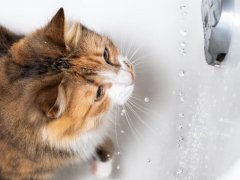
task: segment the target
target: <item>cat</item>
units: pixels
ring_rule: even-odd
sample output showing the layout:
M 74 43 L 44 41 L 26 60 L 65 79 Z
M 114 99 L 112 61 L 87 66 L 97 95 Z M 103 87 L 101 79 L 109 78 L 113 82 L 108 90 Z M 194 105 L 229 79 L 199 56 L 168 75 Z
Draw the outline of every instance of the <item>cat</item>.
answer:
M 18 41 L 25 36 L 21 35 L 19 35 L 14 33 L 10 31 L 4 27 L 0 25 L 0 57 L 1 57 L 7 54 L 8 49 L 12 46 L 12 44 Z
M 46 26 L 28 35 L 17 35 L 2 27 L 0 29 L 0 125 L 0 180 L 36 180 L 49 179 L 58 168 L 76 161 L 87 160 L 92 160 L 92 171 L 99 178 L 108 177 L 111 173 L 114 149 L 109 133 L 111 129 L 111 117 L 109 113 L 113 106 L 125 104 L 133 92 L 135 75 L 133 66 L 129 63 L 127 58 L 122 56 L 118 49 L 110 39 L 91 30 L 79 23 L 66 21 L 63 8 L 60 8 L 55 15 Z

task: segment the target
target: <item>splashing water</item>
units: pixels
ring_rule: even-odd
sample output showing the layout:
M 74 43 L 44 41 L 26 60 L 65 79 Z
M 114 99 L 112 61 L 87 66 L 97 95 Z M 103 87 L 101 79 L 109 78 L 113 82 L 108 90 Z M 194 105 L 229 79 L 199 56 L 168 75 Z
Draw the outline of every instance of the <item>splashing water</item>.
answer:
M 184 97 L 180 97 L 180 101 L 183 102 L 185 101 Z
M 181 118 L 182 118 L 186 115 L 184 113 L 180 113 L 177 115 Z
M 176 172 L 176 175 L 180 175 L 184 172 L 183 171 L 182 169 L 178 169 Z
M 144 100 L 144 102 L 148 103 L 150 101 L 149 97 L 145 97 Z
M 179 77 L 184 77 L 186 73 L 185 72 L 184 70 L 183 70 L 179 72 Z
M 180 10 L 185 11 L 186 11 L 187 7 L 186 5 L 180 5 Z
M 186 47 L 186 43 L 185 42 L 181 42 L 180 45 L 182 47 Z
M 149 157 L 147 160 L 148 163 L 151 163 L 151 159 Z
M 188 35 L 188 31 L 186 30 L 182 30 L 181 32 L 182 36 L 187 36 Z
M 183 125 L 181 124 L 179 125 L 178 125 L 177 129 L 180 130 L 184 129 L 183 128 Z

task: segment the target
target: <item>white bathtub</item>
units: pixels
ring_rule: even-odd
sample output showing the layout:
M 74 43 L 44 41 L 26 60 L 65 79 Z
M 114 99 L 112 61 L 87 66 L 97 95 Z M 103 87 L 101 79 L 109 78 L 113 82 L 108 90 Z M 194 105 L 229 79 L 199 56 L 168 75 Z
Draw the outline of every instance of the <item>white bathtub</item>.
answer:
M 144 114 L 136 108 L 141 117 L 131 118 L 138 134 L 132 132 L 125 118 L 119 115 L 118 119 L 117 136 L 120 154 L 115 156 L 114 171 L 113 176 L 108 179 L 125 180 L 212 180 L 218 178 L 222 180 L 240 179 L 239 169 L 240 153 L 240 68 L 238 64 L 240 57 L 239 40 L 240 16 L 236 17 L 234 32 L 230 53 L 222 67 L 218 68 L 207 65 L 204 58 L 202 21 L 201 12 L 201 0 L 115 0 L 83 0 L 61 1 L 57 0 L 25 1 L 9 0 L 1 3 L 0 10 L 0 23 L 16 31 L 25 33 L 44 25 L 60 6 L 64 7 L 67 17 L 80 21 L 89 27 L 111 36 L 119 45 L 123 42 L 125 48 L 132 46 L 131 53 L 138 47 L 142 47 L 137 56 L 146 55 L 142 60 L 143 64 L 137 67 L 137 80 L 134 95 L 141 99 L 135 101 L 148 110 Z M 58 180 L 94 179 L 86 165 L 87 164 L 73 166 L 59 171 L 53 179 Z M 182 56 L 181 49 L 184 45 L 187 54 Z M 240 11 L 240 2 L 236 0 L 236 9 Z M 144 97 L 149 97 L 151 102 L 144 102 Z M 179 7 L 186 4 L 186 8 Z M 114 129 L 113 127 L 113 137 L 115 137 Z

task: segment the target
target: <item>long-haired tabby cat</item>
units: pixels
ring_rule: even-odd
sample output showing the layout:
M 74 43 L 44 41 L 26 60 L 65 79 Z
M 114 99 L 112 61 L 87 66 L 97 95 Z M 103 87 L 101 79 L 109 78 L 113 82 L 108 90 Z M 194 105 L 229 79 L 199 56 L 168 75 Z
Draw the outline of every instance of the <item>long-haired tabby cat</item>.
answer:
M 113 151 L 113 144 L 108 135 L 110 127 L 110 120 L 107 115 L 109 111 L 114 105 L 125 103 L 133 91 L 134 71 L 132 65 L 128 63 L 126 58 L 122 57 L 117 48 L 110 39 L 95 32 L 78 23 L 66 23 L 62 7 L 48 24 L 43 28 L 23 37 L 10 32 L 4 28 L 0 27 L 0 180 L 15 180 L 48 179 L 57 168 L 74 161 L 92 159 L 94 173 L 99 177 L 110 176 Z

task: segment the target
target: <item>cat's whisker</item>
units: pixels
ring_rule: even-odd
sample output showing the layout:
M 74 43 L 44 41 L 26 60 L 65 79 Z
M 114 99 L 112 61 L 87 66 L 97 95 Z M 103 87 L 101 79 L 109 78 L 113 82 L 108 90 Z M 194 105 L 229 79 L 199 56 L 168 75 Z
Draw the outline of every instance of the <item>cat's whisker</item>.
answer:
M 138 67 L 134 67 L 134 69 L 136 73 L 137 74 L 141 74 L 141 72 L 142 74 L 141 69 L 143 69 L 143 66 L 136 66 Z
M 140 61 L 136 63 L 135 62 L 134 67 L 136 67 L 141 66 L 148 63 L 146 62 L 148 61 Z
M 130 124 L 130 119 L 129 118 L 131 117 L 128 116 L 127 109 L 126 110 L 125 105 L 122 106 L 122 107 L 125 111 L 125 113 L 124 114 L 127 121 L 129 127 L 131 131 L 139 143 L 140 141 L 138 135 L 138 134 L 132 126 L 131 122 Z
M 132 102 L 138 101 L 138 103 L 143 103 L 145 101 L 140 98 L 136 97 L 132 95 L 131 95 L 129 99 L 128 98 L 128 103 L 129 101 Z
M 126 104 L 135 117 L 146 127 L 152 132 L 152 133 L 157 134 L 157 132 L 143 120 L 132 107 L 133 105 L 129 102 L 131 101 L 127 102 L 127 104 Z
M 134 101 L 133 99 L 129 100 L 131 99 L 127 100 L 132 103 L 133 107 L 134 105 L 135 107 L 136 108 L 140 111 L 146 114 L 151 114 L 152 117 L 155 118 L 159 117 L 159 114 L 156 114 L 156 112 L 152 111 L 149 109 L 148 109 L 145 107 L 135 102 Z
M 115 120 L 115 135 L 117 147 L 120 151 L 121 150 L 118 139 L 117 125 L 117 117 L 119 112 L 119 108 L 117 105 L 116 107 L 115 111 L 116 109 Z
M 127 44 L 125 39 L 123 45 L 123 50 L 122 54 L 125 58 L 126 56 L 127 48 Z
M 135 105 L 137 109 L 144 113 L 151 113 L 150 110 L 136 102 L 137 99 L 133 97 L 132 96 L 129 100 L 129 102 L 130 102 L 134 105 Z M 142 101 L 140 98 L 138 101 L 142 102 Z
M 131 52 L 133 44 L 133 41 L 130 41 L 130 44 L 126 53 L 125 57 L 128 57 L 130 52 Z
M 137 54 L 142 47 L 140 45 L 138 48 L 137 47 L 135 51 L 134 51 L 129 59 L 130 63 L 131 62 L 133 57 Z
M 129 114 L 127 110 L 127 106 L 126 105 L 128 104 L 124 105 L 126 113 L 129 118 L 129 120 L 132 125 L 132 126 L 135 130 L 135 131 L 138 135 L 140 138 L 137 128 L 133 125 L 135 124 L 131 121 L 133 120 L 131 119 Z
M 147 57 L 151 57 L 149 56 L 148 56 L 144 55 L 146 56 L 141 56 L 135 59 L 130 63 L 135 64 L 139 61 L 141 61 L 147 58 Z
M 139 109 L 140 110 L 145 113 L 150 112 L 150 110 L 145 107 L 141 105 L 135 101 L 133 101 L 137 99 L 135 99 L 132 97 L 130 98 L 133 98 L 128 101 L 136 105 Z M 138 101 L 143 102 L 139 100 L 138 100 Z
M 139 102 L 143 102 L 143 100 L 135 96 L 131 95 L 130 98 L 132 98 L 138 100 Z
M 121 42 L 120 49 L 121 54 L 123 54 L 123 40 L 121 38 Z
M 141 66 L 144 64 L 147 64 L 147 61 L 142 61 L 138 60 L 140 61 L 136 61 L 132 64 L 134 67 Z M 143 59 L 143 58 L 142 57 L 142 59 Z

